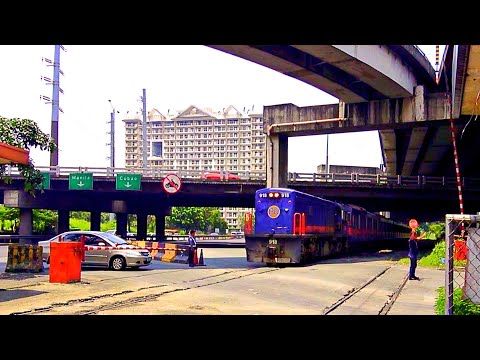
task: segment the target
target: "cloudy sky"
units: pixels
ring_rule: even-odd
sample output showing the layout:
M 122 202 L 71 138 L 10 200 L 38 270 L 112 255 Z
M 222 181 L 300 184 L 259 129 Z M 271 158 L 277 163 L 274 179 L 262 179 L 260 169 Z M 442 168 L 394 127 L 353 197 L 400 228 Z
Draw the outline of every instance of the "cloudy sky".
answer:
M 116 143 L 115 162 L 117 167 L 124 167 L 124 125 L 122 121 L 128 110 L 130 115 L 142 109 L 140 98 L 146 88 L 147 109 L 156 108 L 165 114 L 169 110 L 182 110 L 191 105 L 221 109 L 231 104 L 239 109 L 286 103 L 304 106 L 338 103 L 337 99 L 309 85 L 264 67 L 205 46 L 198 45 L 68 45 L 65 52 L 61 52 L 61 68 L 65 75 L 59 81 L 64 93 L 60 98 L 60 105 L 64 112 L 60 114 L 59 129 L 59 166 L 109 167 L 110 137 L 108 123 L 112 109 L 109 100 L 117 110 L 115 131 Z M 54 45 L 0 45 L 0 116 L 27 118 L 36 121 L 43 131 L 49 134 L 51 130 L 51 106 L 40 100 L 40 95 L 52 97 L 52 87 L 41 80 L 41 76 L 53 77 L 53 70 L 42 58 L 54 59 Z M 341 165 L 379 166 L 382 161 L 377 131 L 329 135 L 329 163 Z M 302 172 L 315 172 L 318 165 L 326 162 L 326 135 L 320 136 L 294 137 L 289 139 L 289 171 Z M 49 154 L 35 149 L 30 152 L 36 166 L 49 166 Z M 435 58 L 435 45 L 419 45 L 434 66 Z M 440 54 L 441 58 L 444 48 L 442 44 Z

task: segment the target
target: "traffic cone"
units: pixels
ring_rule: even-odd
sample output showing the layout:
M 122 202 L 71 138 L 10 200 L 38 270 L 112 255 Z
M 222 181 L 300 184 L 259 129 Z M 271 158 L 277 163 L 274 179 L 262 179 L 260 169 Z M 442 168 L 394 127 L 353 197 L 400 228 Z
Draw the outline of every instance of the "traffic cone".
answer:
M 194 252 L 194 257 L 193 261 L 194 265 L 198 265 L 197 249 L 195 247 Z
M 198 266 L 205 266 L 206 264 L 204 263 L 203 250 L 202 248 L 201 250 L 199 259 L 198 264 Z

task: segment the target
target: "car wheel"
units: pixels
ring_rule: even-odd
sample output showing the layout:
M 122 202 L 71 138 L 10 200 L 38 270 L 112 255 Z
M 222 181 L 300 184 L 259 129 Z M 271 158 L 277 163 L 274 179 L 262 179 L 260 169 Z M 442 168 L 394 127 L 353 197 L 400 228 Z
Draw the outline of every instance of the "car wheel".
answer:
M 114 270 L 121 270 L 125 269 L 126 265 L 126 262 L 124 258 L 120 256 L 115 256 L 117 257 L 113 257 L 110 262 L 110 267 Z

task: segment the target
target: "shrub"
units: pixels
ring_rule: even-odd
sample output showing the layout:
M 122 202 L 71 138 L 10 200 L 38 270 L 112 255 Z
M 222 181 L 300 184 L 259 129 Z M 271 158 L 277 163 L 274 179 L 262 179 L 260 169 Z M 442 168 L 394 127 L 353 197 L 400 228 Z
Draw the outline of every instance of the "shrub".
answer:
M 436 244 L 432 250 L 429 255 L 421 257 L 418 262 L 418 266 L 422 266 L 439 267 L 444 268 L 445 265 L 444 262 L 446 251 L 445 241 L 441 241 Z
M 469 299 L 462 299 L 462 289 L 458 288 L 454 290 L 453 297 L 453 315 L 480 315 L 480 305 L 473 304 Z M 438 315 L 445 315 L 445 287 L 441 287 L 436 290 L 438 294 L 436 300 L 434 307 L 435 313 Z

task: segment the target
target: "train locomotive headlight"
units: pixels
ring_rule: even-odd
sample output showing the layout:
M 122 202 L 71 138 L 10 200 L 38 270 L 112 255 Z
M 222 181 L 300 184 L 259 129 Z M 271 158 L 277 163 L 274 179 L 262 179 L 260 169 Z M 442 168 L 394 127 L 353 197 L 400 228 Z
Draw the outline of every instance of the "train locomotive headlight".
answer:
M 269 194 L 268 192 L 268 197 L 270 198 L 274 198 L 276 199 L 280 197 L 280 193 L 276 192 L 270 192 Z

